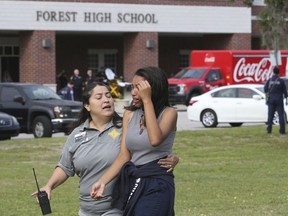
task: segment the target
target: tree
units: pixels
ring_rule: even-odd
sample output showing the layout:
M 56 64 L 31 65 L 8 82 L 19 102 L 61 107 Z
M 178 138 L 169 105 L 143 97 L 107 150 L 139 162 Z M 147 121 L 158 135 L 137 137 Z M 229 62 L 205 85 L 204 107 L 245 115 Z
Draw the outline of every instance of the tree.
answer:
M 286 0 L 265 0 L 265 2 L 267 6 L 263 8 L 259 15 L 258 25 L 262 33 L 263 45 L 267 47 L 268 48 L 274 48 L 275 50 L 281 48 L 287 48 L 287 41 L 288 43 L 287 37 L 288 27 L 287 29 L 288 7 L 288 1 Z
M 288 31 L 288 0 L 265 0 L 266 7 L 265 5 L 258 15 L 257 24 L 261 33 L 262 37 L 262 46 L 270 50 L 274 50 L 276 62 L 278 66 L 277 58 L 278 52 L 281 49 L 287 49 L 288 45 L 288 39 L 287 35 Z M 253 0 L 243 0 L 243 3 L 251 7 L 253 3 Z M 235 0 L 228 0 L 232 2 L 235 2 Z
M 288 0 L 265 0 L 266 5 L 259 14 L 259 18 L 257 23 L 262 34 L 262 42 L 263 46 L 273 50 L 275 55 L 276 63 L 278 66 L 277 58 L 278 60 L 278 51 L 281 49 L 286 49 L 288 45 L 287 35 L 288 31 L 287 25 L 288 9 Z

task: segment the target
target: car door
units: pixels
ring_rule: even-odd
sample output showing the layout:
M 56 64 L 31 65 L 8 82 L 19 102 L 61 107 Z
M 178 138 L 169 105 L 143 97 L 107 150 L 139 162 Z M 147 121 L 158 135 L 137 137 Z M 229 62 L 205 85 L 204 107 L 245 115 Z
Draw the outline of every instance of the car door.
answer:
M 221 69 L 211 69 L 208 73 L 205 79 L 205 89 L 206 91 L 210 91 L 211 90 L 219 87 L 223 85 L 223 79 L 222 74 L 220 70 Z
M 28 105 L 25 103 L 17 102 L 16 103 L 15 98 L 21 96 L 25 98 L 23 94 L 17 89 L 14 87 L 6 86 L 2 86 L 2 88 L 0 94 L 0 110 L 16 117 L 22 129 L 27 127 L 26 122 L 29 122 L 27 121 L 28 115 Z
M 237 88 L 237 95 L 238 99 L 237 100 L 236 111 L 237 121 L 240 122 L 265 122 L 267 118 L 267 106 L 265 105 L 265 101 L 262 95 L 250 88 L 242 87 L 241 88 Z M 252 96 L 256 95 L 260 96 L 256 98 Z
M 236 96 L 236 92 L 235 88 L 231 87 L 224 89 L 215 92 L 211 95 L 213 99 L 211 100 L 212 106 L 211 104 L 212 109 L 216 112 L 217 116 L 218 122 L 233 122 L 236 117 L 236 109 L 235 109 L 237 101 L 235 100 Z

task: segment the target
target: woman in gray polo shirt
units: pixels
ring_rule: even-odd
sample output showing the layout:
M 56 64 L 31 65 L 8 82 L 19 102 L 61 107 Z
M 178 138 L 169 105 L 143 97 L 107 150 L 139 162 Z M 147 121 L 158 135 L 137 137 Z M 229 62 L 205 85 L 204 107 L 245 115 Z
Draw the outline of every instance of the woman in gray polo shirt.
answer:
M 104 192 L 103 199 L 93 199 L 90 195 L 90 191 L 93 183 L 99 179 L 116 158 L 119 152 L 122 129 L 122 119 L 114 110 L 114 102 L 108 87 L 102 83 L 93 83 L 88 85 L 83 95 L 83 106 L 78 124 L 69 136 L 63 148 L 59 163 L 54 171 L 47 184 L 40 190 L 45 190 L 48 194 L 50 200 L 52 190 L 66 181 L 70 177 L 75 175 L 79 176 L 80 194 L 80 205 L 79 216 L 105 216 L 109 215 L 118 216 L 122 215 L 122 212 L 111 207 L 111 197 L 113 186 L 116 181 L 113 180 L 108 184 Z M 177 155 L 175 158 L 162 162 L 168 164 L 175 166 L 175 159 L 177 165 L 178 159 Z

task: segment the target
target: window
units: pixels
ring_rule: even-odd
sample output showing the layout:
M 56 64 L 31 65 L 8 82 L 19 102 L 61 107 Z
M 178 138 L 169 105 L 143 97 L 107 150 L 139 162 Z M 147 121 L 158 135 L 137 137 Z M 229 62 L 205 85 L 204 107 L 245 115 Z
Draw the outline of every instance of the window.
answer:
M 96 49 L 89 49 L 88 52 L 88 68 L 91 69 L 92 69 L 94 75 L 98 73 L 96 72 L 103 72 L 103 69 L 109 68 L 115 73 L 116 73 L 117 67 L 117 50 L 103 49 L 104 50 Z
M 20 96 L 20 93 L 15 88 L 7 87 L 3 87 L 1 92 L 0 99 L 1 97 L 1 101 L 12 102 L 14 100 L 15 96 Z
M 105 54 L 104 57 L 104 66 L 105 68 L 109 68 L 113 70 L 114 72 L 116 69 L 116 55 L 114 54 Z
M 189 63 L 190 52 L 192 51 L 188 50 L 180 50 L 179 57 L 179 68 L 182 69 L 186 67 L 188 67 L 190 62 Z
M 98 54 L 91 54 L 89 55 L 88 56 L 88 68 L 92 70 L 92 71 L 96 73 L 96 71 L 97 73 L 99 69 L 99 65 Z
M 211 70 L 208 74 L 206 78 L 206 81 L 211 82 L 212 82 L 222 79 L 222 76 L 220 70 Z
M 257 95 L 257 93 L 250 89 L 244 88 L 239 88 L 238 91 L 238 97 L 241 98 L 251 98 L 254 96 L 252 95 Z
M 4 45 L 5 46 L 0 46 L 0 56 L 19 56 L 19 48 L 18 46 Z
M 265 6 L 265 0 L 253 0 L 253 6 Z
M 236 88 L 228 88 L 230 89 L 225 89 L 214 92 L 211 96 L 213 97 L 217 97 L 230 98 L 235 98 L 236 96 Z
M 175 74 L 175 78 L 201 78 L 207 69 L 205 68 L 201 69 L 184 69 L 181 71 L 176 75 Z

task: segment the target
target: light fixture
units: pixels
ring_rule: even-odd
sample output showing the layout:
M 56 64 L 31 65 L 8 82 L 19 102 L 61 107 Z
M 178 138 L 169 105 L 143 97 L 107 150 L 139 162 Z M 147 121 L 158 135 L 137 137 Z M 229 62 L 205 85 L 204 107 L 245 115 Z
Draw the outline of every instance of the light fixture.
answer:
M 155 47 L 155 41 L 153 40 L 147 40 L 146 43 L 146 48 L 151 49 Z
M 47 38 L 46 38 L 42 40 L 42 47 L 46 49 L 50 48 L 52 45 L 51 39 Z

